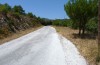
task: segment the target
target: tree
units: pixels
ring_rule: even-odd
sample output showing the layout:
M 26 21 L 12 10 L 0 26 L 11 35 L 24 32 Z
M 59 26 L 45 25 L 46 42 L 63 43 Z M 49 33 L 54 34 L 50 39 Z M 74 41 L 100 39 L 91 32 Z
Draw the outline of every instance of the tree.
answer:
M 11 5 L 10 7 L 7 3 L 5 4 L 0 4 L 0 12 L 3 13 L 8 13 L 6 12 L 11 11 Z
M 32 18 L 36 18 L 35 14 L 34 16 L 32 12 L 30 12 L 26 15 Z
M 18 6 L 14 6 L 12 9 L 13 12 L 20 14 L 25 14 L 25 12 L 21 6 L 20 5 Z
M 98 56 L 100 62 L 100 0 L 99 0 L 98 11 Z
M 3 5 L 6 7 L 7 11 L 11 11 L 11 6 L 6 3 Z
M 74 24 L 78 25 L 79 29 L 79 34 L 80 36 L 82 33 L 83 37 L 85 32 L 87 21 L 88 23 L 88 20 L 96 16 L 97 16 L 98 11 L 97 7 L 98 8 L 97 6 L 98 0 L 69 0 L 67 4 L 64 5 L 65 10 L 68 15 L 75 23 Z

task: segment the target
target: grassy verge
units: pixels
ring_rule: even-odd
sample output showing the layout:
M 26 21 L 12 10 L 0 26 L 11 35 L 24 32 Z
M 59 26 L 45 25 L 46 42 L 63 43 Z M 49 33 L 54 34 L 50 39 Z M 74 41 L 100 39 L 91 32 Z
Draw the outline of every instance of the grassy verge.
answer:
M 91 37 L 83 39 L 82 39 L 74 35 L 78 33 L 78 30 L 76 30 L 66 27 L 62 27 L 54 26 L 52 27 L 56 28 L 57 32 L 61 34 L 75 44 L 79 51 L 80 51 L 81 55 L 83 55 L 87 61 L 88 61 L 89 65 L 96 65 L 96 61 L 97 53 L 98 50 L 96 49 L 98 48 L 97 39 L 95 38 L 89 38 Z
M 15 33 L 10 34 L 9 36 L 3 39 L 0 39 L 0 45 L 11 40 L 15 39 L 27 34 L 36 30 L 42 27 L 43 26 L 39 26 L 39 27 L 30 28 L 26 30 L 20 31 L 19 31 Z

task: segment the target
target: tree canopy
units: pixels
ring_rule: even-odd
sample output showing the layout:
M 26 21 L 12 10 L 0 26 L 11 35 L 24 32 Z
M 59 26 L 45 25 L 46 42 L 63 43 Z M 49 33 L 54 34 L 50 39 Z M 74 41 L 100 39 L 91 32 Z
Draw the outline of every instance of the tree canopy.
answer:
M 7 3 L 5 4 L 0 4 L 0 12 L 5 13 L 6 13 L 11 10 L 11 5 L 10 7 Z
M 98 0 L 69 0 L 68 3 L 67 3 L 64 5 L 65 11 L 70 18 L 71 19 L 75 22 L 76 26 L 77 24 L 79 28 L 79 35 L 82 34 L 84 35 L 86 26 L 86 24 L 88 21 L 90 19 L 94 17 L 97 17 L 98 11 Z
M 14 6 L 12 9 L 12 11 L 20 14 L 25 14 L 25 12 L 21 6 L 20 5 L 18 6 Z

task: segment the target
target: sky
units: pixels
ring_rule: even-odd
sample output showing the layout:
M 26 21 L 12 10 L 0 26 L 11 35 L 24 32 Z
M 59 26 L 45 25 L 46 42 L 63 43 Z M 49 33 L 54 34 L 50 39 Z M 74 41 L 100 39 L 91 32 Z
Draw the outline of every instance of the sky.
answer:
M 61 19 L 68 18 L 68 17 L 65 11 L 64 10 L 64 4 L 67 3 L 68 0 L 0 0 L 1 5 L 2 4 L 7 3 L 11 6 L 13 7 L 15 5 L 21 5 L 25 11 L 26 13 L 31 12 L 35 15 L 43 18 L 54 19 Z

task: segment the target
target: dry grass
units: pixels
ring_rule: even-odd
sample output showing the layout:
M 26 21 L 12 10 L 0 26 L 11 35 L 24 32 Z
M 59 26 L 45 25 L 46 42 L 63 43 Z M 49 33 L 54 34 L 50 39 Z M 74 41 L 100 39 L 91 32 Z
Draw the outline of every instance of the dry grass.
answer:
M 28 30 L 19 31 L 15 33 L 13 33 L 9 36 L 3 39 L 0 39 L 0 45 L 11 40 L 18 38 L 24 35 L 34 31 L 42 27 L 41 25 L 40 27 L 36 27 L 27 29 Z
M 91 38 L 82 39 L 78 37 L 76 37 L 72 34 L 77 34 L 78 32 L 78 30 L 74 30 L 70 28 L 66 27 L 62 27 L 52 26 L 56 28 L 57 32 L 58 32 L 68 39 L 74 43 L 80 52 L 82 56 L 83 55 L 85 57 L 89 64 L 90 65 L 96 65 L 97 49 L 98 47 L 97 43 L 97 39 L 95 38 L 93 38 L 89 39 Z

